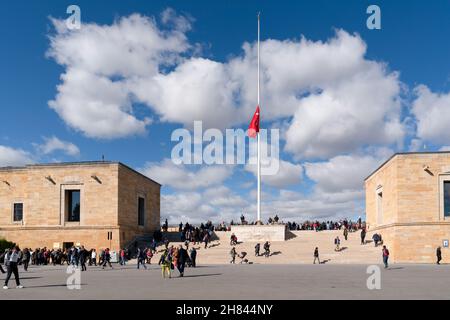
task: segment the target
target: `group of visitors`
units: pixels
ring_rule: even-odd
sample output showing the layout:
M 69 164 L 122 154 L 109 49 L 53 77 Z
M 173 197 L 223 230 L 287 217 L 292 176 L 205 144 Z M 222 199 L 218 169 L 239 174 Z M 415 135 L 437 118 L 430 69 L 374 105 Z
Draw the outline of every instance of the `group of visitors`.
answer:
M 321 221 L 323 222 L 315 221 L 306 221 L 302 223 L 291 222 L 287 221 L 287 228 L 292 231 L 309 230 L 317 231 L 330 230 L 338 230 L 347 229 L 347 232 L 354 232 L 363 228 L 365 228 L 365 223 L 359 218 L 356 223 L 350 220 L 345 219 L 337 221 Z
M 167 275 L 170 279 L 172 275 L 171 270 L 178 269 L 180 278 L 184 276 L 184 271 L 186 264 L 190 267 L 196 267 L 196 262 L 197 250 L 193 246 L 188 253 L 189 248 L 187 244 L 185 249 L 181 244 L 177 247 L 171 246 L 170 248 L 166 248 L 163 252 L 158 263 L 161 267 L 162 271 L 162 277 L 166 278 Z
M 198 243 L 204 243 L 204 248 L 207 249 L 209 244 L 211 240 L 214 229 L 214 227 L 211 221 L 209 221 L 205 224 L 201 223 L 200 227 L 195 227 L 188 223 L 184 224 L 181 222 L 178 229 L 181 235 L 181 242 L 189 242 L 195 245 Z

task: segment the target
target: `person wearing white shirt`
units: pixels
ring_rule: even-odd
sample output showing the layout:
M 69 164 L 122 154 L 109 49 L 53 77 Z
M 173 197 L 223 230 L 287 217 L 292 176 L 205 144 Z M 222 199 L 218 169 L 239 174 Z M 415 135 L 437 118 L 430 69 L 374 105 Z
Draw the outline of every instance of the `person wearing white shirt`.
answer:
M 18 247 L 16 246 L 10 251 L 5 255 L 5 264 L 7 268 L 7 275 L 3 289 L 8 289 L 8 283 L 12 274 L 14 274 L 17 287 L 18 288 L 23 288 L 23 287 L 20 283 L 19 275 L 18 270 L 18 261 L 20 257 L 19 253 L 20 251 Z

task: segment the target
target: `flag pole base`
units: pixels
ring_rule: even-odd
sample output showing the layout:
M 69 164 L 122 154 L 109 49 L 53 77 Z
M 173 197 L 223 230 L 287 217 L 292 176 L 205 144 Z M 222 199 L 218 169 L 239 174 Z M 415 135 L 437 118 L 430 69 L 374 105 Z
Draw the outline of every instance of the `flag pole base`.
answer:
M 259 220 L 258 221 L 257 220 L 255 224 L 258 225 L 263 225 L 263 222 Z

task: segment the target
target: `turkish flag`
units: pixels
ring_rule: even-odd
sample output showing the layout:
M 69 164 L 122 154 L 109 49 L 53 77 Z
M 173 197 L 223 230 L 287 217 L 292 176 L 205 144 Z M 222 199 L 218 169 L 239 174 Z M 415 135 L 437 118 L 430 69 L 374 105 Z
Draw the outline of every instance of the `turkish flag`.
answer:
M 260 129 L 259 120 L 260 122 L 260 110 L 259 105 L 258 105 L 250 123 L 248 130 L 248 136 L 252 138 L 255 138 Z

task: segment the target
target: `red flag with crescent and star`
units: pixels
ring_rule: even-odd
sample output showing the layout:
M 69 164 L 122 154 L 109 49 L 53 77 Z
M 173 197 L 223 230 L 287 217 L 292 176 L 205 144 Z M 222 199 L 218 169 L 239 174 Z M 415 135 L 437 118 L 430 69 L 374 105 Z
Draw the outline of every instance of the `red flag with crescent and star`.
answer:
M 259 134 L 260 128 L 259 122 L 260 120 L 260 110 L 259 105 L 258 105 L 250 123 L 248 130 L 248 136 L 252 138 L 255 138 L 257 134 L 258 132 Z

